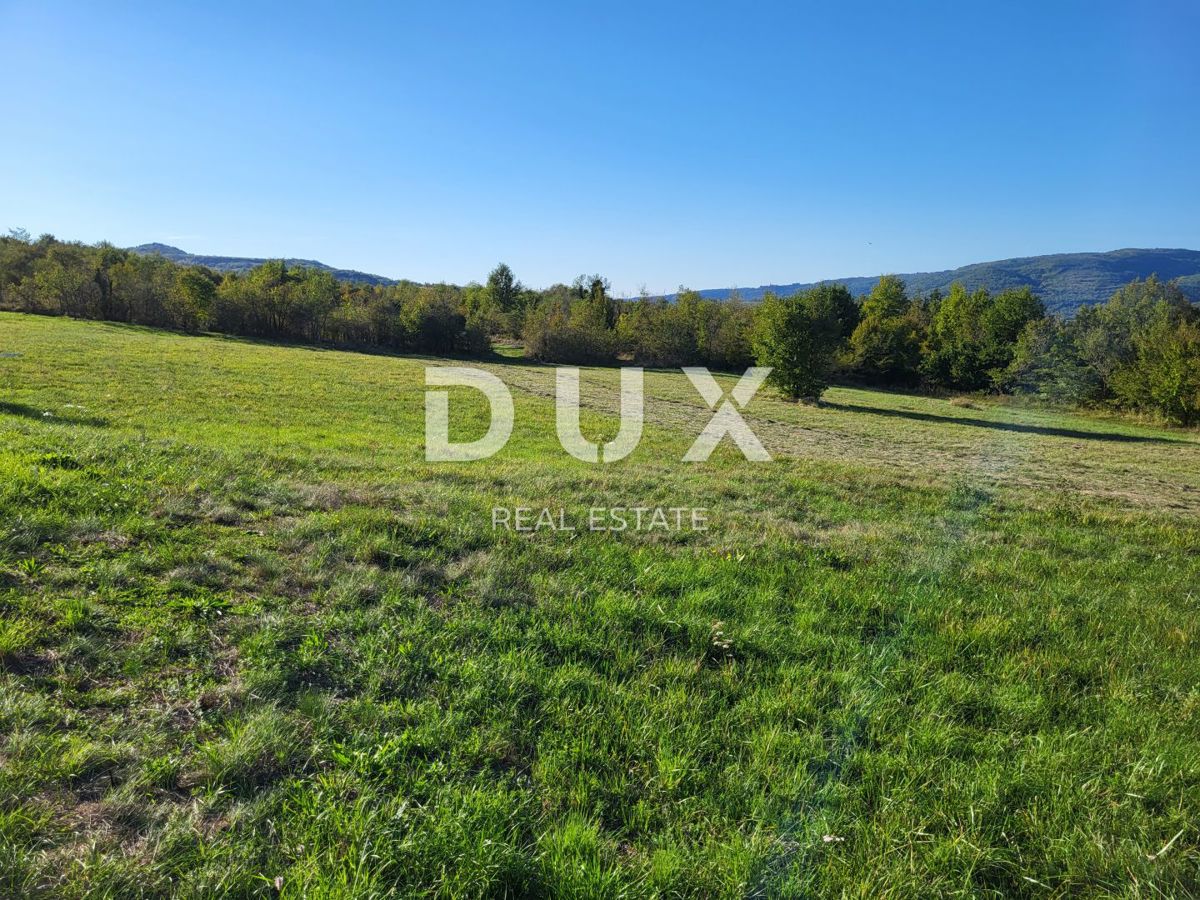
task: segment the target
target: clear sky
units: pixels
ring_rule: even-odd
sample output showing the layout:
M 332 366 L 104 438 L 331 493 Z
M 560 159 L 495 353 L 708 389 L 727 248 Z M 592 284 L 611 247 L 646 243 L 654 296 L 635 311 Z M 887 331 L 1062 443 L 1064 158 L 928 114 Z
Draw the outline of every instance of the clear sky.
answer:
M 0 227 L 124 245 L 160 240 L 200 254 L 313 257 L 333 265 L 428 281 L 479 281 L 501 259 L 532 287 L 600 271 L 622 293 L 730 286 L 945 268 L 1006 256 L 1130 247 L 1200 247 L 1200 2 L 1177 2 L 839 3 L 378 3 L 88 3 L 0 0 L 0 48 L 5 84 L 0 130 Z

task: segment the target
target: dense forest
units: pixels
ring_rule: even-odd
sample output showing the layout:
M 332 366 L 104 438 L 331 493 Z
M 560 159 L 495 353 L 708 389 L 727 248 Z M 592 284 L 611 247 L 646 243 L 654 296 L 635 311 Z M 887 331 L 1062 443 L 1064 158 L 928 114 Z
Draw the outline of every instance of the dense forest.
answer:
M 794 398 L 817 398 L 832 381 L 914 389 L 1028 394 L 1063 404 L 1112 407 L 1147 412 L 1179 424 L 1200 423 L 1200 311 L 1175 284 L 1152 277 L 1123 286 L 1104 303 L 1084 308 L 1069 320 L 1048 314 L 1041 300 L 1026 287 L 998 292 L 952 285 L 946 293 L 909 294 L 902 279 L 885 275 L 860 302 L 841 285 L 820 285 L 785 297 L 767 294 L 760 303 L 708 299 L 684 289 L 671 300 L 644 296 L 630 301 L 613 297 L 607 280 L 596 274 L 538 291 L 523 287 L 506 264 L 497 266 L 482 285 L 365 284 L 340 281 L 329 272 L 271 261 L 244 273 L 223 273 L 101 244 L 92 246 L 14 232 L 0 239 L 0 309 L 124 322 L 195 332 L 204 331 L 352 347 L 479 356 L 489 353 L 494 336 L 520 337 L 530 358 L 550 362 L 601 364 L 625 361 L 647 366 L 701 365 L 734 371 L 755 363 L 772 366 L 775 386 Z

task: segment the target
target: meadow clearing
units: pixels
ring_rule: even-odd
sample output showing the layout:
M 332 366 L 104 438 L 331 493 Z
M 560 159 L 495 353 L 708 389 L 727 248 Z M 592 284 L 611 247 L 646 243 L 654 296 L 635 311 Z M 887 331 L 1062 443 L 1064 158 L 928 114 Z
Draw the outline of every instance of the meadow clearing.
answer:
M 516 399 L 516 430 L 504 451 L 483 463 L 424 462 L 424 368 L 446 360 L 351 353 L 0 312 L 0 896 L 704 896 L 1186 896 L 1200 894 L 1200 434 L 1005 404 L 833 388 L 818 409 L 759 393 L 744 415 L 775 459 L 752 464 L 726 445 L 705 464 L 679 462 L 710 413 L 681 372 L 647 372 L 646 434 L 630 458 L 602 467 L 572 460 L 554 434 L 554 369 L 509 357 L 475 365 L 503 377 Z M 493 506 L 583 510 L 593 506 L 705 507 L 707 531 L 513 533 L 492 528 Z M 584 370 L 585 429 L 592 438 L 617 432 L 615 370 Z M 464 438 L 486 428 L 481 400 L 465 389 L 454 394 L 455 424 Z

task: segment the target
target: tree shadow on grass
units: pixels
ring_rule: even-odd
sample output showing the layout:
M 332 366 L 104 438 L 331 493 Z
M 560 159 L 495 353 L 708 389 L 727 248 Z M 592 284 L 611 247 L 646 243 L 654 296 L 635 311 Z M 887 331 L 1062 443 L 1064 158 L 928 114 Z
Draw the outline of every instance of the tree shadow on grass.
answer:
M 6 414 L 48 423 L 79 425 L 94 427 L 107 427 L 109 423 L 105 419 L 94 416 L 78 415 L 71 413 L 52 412 L 51 415 L 45 415 L 47 411 L 25 404 L 6 401 L 0 401 L 0 414 Z
M 937 424 L 949 424 L 984 428 L 1001 431 L 1060 437 L 1081 440 L 1141 443 L 1185 444 L 1191 442 L 1177 438 L 1135 435 L 1112 432 L 1090 431 L 1056 427 L 994 421 L 976 418 L 947 416 L 904 410 L 899 410 L 822 401 L 821 407 L 849 412 L 906 419 Z

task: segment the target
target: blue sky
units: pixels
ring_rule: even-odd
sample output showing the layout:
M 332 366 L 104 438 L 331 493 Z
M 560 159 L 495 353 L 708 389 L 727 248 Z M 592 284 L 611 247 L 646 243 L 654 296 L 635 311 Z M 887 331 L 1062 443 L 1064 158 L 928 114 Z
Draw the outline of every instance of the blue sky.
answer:
M 501 259 L 534 287 L 599 271 L 621 292 L 743 285 L 943 268 L 1018 255 L 1137 246 L 1200 247 L 1200 5 L 1193 2 L 886 3 L 474 4 L 61 3 L 0 1 L 0 51 L 6 84 L 0 140 L 0 226 L 126 245 L 159 239 L 197 253 L 318 258 L 333 265 L 428 281 L 479 281 Z

